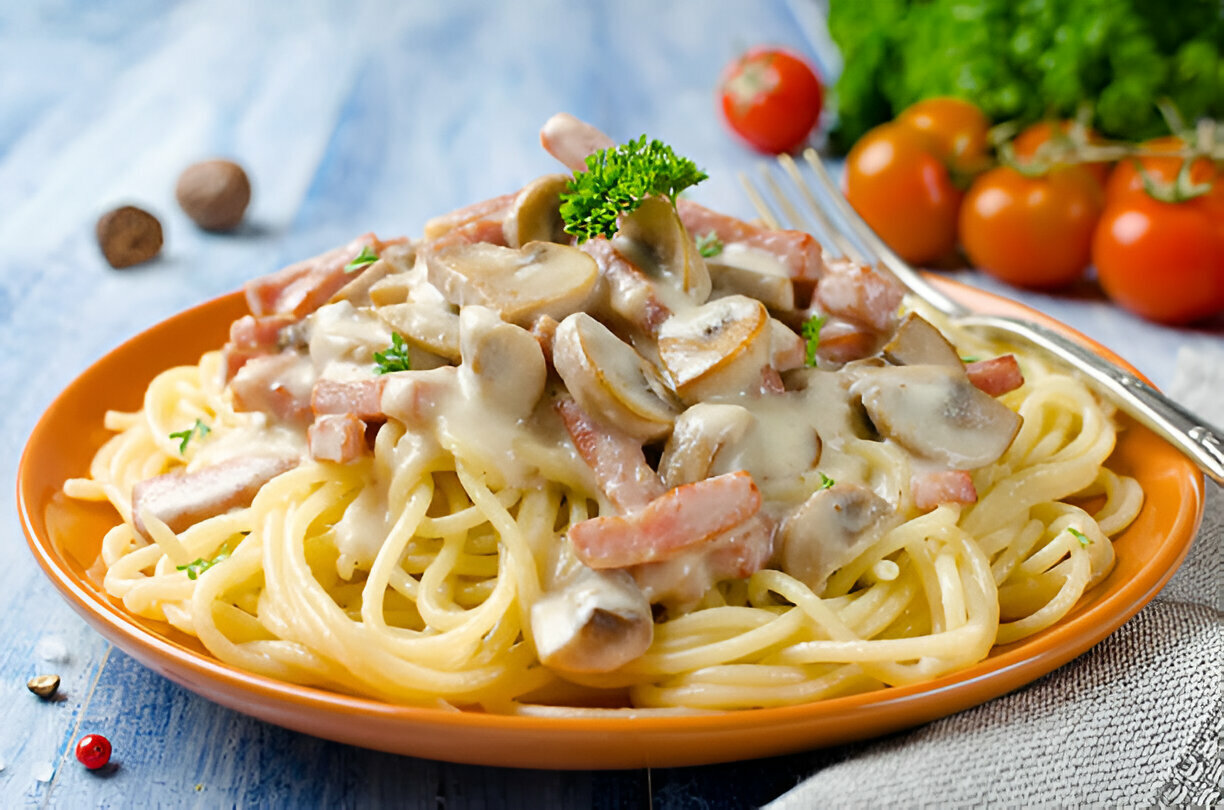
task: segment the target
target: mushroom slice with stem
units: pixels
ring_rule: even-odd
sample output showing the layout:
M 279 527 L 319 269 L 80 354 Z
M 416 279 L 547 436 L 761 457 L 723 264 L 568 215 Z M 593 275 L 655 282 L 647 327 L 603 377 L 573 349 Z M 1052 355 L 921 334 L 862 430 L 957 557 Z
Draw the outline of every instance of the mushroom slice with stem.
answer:
M 666 199 L 648 196 L 634 212 L 621 218 L 618 234 L 612 240 L 615 249 L 650 277 L 662 280 L 695 302 L 701 303 L 707 300 L 712 289 L 708 269 L 693 240 L 682 224 L 674 206 Z
M 863 367 L 850 390 L 861 397 L 863 405 L 876 428 L 915 454 L 955 469 L 970 470 L 998 461 L 1010 445 L 1020 427 L 1021 417 L 994 398 L 975 387 L 960 368 L 932 365 Z
M 410 301 L 375 308 L 375 312 L 380 319 L 410 342 L 454 363 L 458 363 L 460 359 L 460 317 L 452 312 L 444 302 Z
M 690 313 L 671 317 L 660 326 L 658 343 L 661 359 L 672 379 L 676 391 L 685 402 L 705 400 L 717 394 L 732 394 L 754 389 L 759 386 L 762 368 L 770 362 L 771 332 L 769 316 L 762 302 L 736 295 L 713 300 Z
M 779 529 L 779 555 L 782 570 L 800 580 L 819 593 L 830 574 L 852 560 L 887 530 L 899 522 L 900 518 L 891 504 L 866 487 L 858 484 L 842 483 L 817 491 L 786 517 Z
M 428 279 L 450 303 L 460 306 L 476 304 L 496 310 L 505 320 L 527 327 L 540 315 L 547 315 L 558 320 L 573 312 L 581 310 L 590 297 L 598 278 L 598 266 L 589 255 L 573 247 L 545 242 L 530 242 L 517 249 L 482 243 L 457 244 L 427 256 Z
M 462 308 L 459 318 L 461 363 L 459 367 L 459 384 L 478 401 L 495 404 L 498 409 L 519 418 L 527 416 L 543 394 L 547 373 L 547 367 L 539 343 L 529 331 L 501 320 L 492 310 L 475 305 Z
M 538 178 L 527 185 L 519 192 L 511 209 L 502 225 L 506 243 L 514 249 L 533 241 L 565 243 L 569 241 L 560 212 L 560 197 L 572 179 L 572 175 L 560 174 L 550 174 Z
M 706 262 L 712 285 L 713 294 L 717 296 L 740 294 L 759 300 L 774 311 L 789 311 L 795 308 L 794 288 L 787 269 L 775 255 L 746 245 L 733 243 L 725 246 L 721 252 Z
M 596 319 L 579 311 L 569 316 L 558 325 L 553 340 L 553 363 L 570 393 L 586 412 L 640 441 L 651 441 L 665 436 L 671 429 L 677 411 L 665 384 L 653 365 Z
M 531 606 L 530 617 L 532 633 L 541 663 L 553 670 L 577 673 L 599 673 L 612 671 L 639 657 L 649 648 L 653 638 L 653 619 L 649 603 L 631 576 L 623 570 L 598 571 L 579 565 L 562 585 L 547 592 Z
M 888 343 L 883 348 L 883 355 L 889 362 L 898 365 L 907 365 L 930 364 L 954 367 L 960 367 L 962 363 L 958 352 L 937 328 L 916 313 L 911 312 L 903 320 Z
M 742 406 L 722 403 L 699 403 L 684 411 L 676 420 L 673 431 L 666 443 L 659 464 L 659 472 L 666 486 L 672 488 L 707 478 L 716 455 L 725 444 L 736 442 L 743 438 L 753 421 L 753 414 Z

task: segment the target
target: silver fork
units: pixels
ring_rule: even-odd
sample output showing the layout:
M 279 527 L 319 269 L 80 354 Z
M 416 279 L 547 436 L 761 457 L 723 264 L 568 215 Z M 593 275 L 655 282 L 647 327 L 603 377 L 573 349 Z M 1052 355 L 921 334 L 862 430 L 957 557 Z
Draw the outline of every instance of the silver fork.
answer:
M 1217 483 L 1224 483 L 1224 433 L 1186 410 L 1131 373 L 1103 359 L 1085 347 L 1040 324 L 1018 318 L 975 313 L 942 293 L 886 246 L 844 198 L 815 151 L 808 148 L 803 156 L 813 169 L 816 180 L 815 190 L 805 179 L 797 163 L 787 154 L 777 159 L 783 173 L 790 178 L 810 212 L 826 246 L 859 263 L 876 264 L 886 267 L 915 295 L 959 325 L 1017 338 L 1046 351 L 1088 378 L 1096 390 L 1123 411 L 1183 452 Z M 761 166 L 764 196 L 745 174 L 740 175 L 741 183 L 757 211 L 770 226 L 812 231 L 811 223 L 786 196 L 769 166 Z M 853 240 L 833 223 L 839 218 L 853 234 Z M 766 197 L 771 198 L 786 219 L 780 221 Z

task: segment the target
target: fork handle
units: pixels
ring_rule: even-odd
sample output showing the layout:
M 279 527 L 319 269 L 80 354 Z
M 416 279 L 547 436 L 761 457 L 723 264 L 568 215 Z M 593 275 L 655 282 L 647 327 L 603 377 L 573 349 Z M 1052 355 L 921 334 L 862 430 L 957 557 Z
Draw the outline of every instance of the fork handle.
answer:
M 1095 387 L 1123 411 L 1183 452 L 1217 483 L 1224 484 L 1224 432 L 1182 407 L 1136 376 L 1050 329 L 1039 324 L 998 318 L 969 316 L 961 319 L 960 323 L 987 327 L 1018 335 L 1047 350 L 1086 375 L 1095 383 Z

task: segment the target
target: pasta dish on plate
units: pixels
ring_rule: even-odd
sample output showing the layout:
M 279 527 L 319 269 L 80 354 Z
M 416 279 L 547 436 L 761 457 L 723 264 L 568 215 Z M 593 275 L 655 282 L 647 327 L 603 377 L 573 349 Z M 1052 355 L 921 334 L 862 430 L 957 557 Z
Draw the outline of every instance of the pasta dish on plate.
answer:
M 828 256 L 806 232 L 772 230 L 711 211 L 677 194 L 705 175 L 657 141 L 620 145 L 569 115 L 547 122 L 540 140 L 570 170 L 429 221 L 420 240 L 371 235 L 245 285 L 250 314 L 232 323 L 227 344 L 152 380 L 140 411 L 106 415 L 113 436 L 93 458 L 88 477 L 65 482 L 69 497 L 111 503 L 119 517 L 101 543 L 105 590 L 129 611 L 190 633 L 223 662 L 269 677 L 397 703 L 512 714 L 728 710 L 793 704 L 937 678 L 1056 623 L 1112 569 L 1114 537 L 1137 516 L 1144 497 L 1137 483 L 1105 466 L 1116 441 L 1112 413 L 1080 381 L 1034 357 L 957 332 L 904 294 L 884 271 Z

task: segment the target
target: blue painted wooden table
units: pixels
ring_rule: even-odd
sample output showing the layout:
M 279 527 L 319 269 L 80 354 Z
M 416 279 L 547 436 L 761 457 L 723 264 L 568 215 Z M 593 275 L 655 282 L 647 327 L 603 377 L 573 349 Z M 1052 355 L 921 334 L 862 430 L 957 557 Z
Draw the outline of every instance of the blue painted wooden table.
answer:
M 0 348 L 0 488 L 12 493 L 18 456 L 35 420 L 59 390 L 100 355 L 142 329 L 246 280 L 365 232 L 418 234 L 429 216 L 518 187 L 556 165 L 537 145 L 538 126 L 555 111 L 568 110 L 622 140 L 646 132 L 668 141 L 711 173 L 695 197 L 734 213 L 751 214 L 734 177 L 757 160 L 728 136 L 718 118 L 713 89 L 722 65 L 751 44 L 774 42 L 808 54 L 828 76 L 837 69 L 814 2 L 565 2 L 561 0 L 257 4 L 238 0 L 60 2 L 5 3 L 0 10 Z M 0 673 L 0 805 L 114 806 L 189 805 L 532 807 L 735 806 L 761 804 L 851 750 L 845 748 L 743 764 L 646 772 L 537 772 L 452 765 L 370 752 L 288 732 L 211 704 L 140 666 L 92 632 L 57 596 L 26 551 L 11 497 L 0 503 Z M 1220 331 L 1181 332 L 1140 323 L 1096 299 L 1024 295 L 1020 298 L 1061 318 L 1127 356 L 1159 385 L 1168 385 L 1179 345 L 1220 342 Z M 233 235 L 211 235 L 195 229 L 173 202 L 174 180 L 185 165 L 212 155 L 234 156 L 250 170 L 256 192 L 245 225 Z M 100 257 L 92 229 L 99 213 L 128 201 L 155 211 L 167 231 L 162 258 L 139 268 L 115 272 Z M 76 738 L 94 730 L 113 740 L 118 768 L 99 777 L 80 767 L 71 754 Z M 44 703 L 26 692 L 27 677 L 53 669 L 63 677 L 62 700 Z

